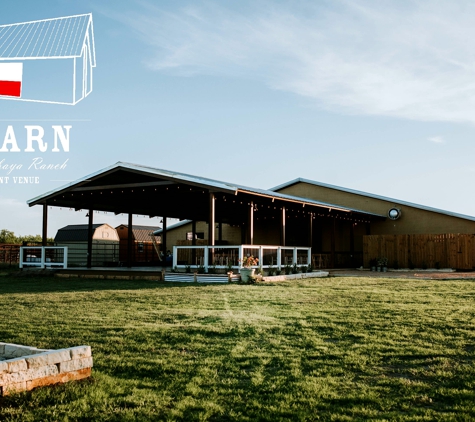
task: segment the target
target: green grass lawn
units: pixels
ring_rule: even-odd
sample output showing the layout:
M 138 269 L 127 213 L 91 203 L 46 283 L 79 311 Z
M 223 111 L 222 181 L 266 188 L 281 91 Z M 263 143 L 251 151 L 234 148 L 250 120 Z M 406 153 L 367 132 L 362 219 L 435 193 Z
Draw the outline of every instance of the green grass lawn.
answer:
M 15 278 L 5 274 L 0 279 L 0 340 L 44 348 L 59 348 L 85 344 L 92 345 L 94 364 L 92 379 L 39 389 L 0 399 L 0 420 L 81 421 L 147 420 L 226 421 L 400 420 L 404 421 L 475 420 L 475 283 L 470 281 L 416 281 L 355 278 L 333 278 L 250 285 L 190 285 L 164 284 L 148 281 L 116 281 L 46 278 Z

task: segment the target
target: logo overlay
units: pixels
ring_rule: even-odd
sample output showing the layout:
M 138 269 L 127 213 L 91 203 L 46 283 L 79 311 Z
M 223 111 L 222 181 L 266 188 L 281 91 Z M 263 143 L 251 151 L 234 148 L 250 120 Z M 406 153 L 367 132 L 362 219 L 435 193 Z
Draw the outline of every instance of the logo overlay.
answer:
M 0 25 L 0 99 L 16 100 L 59 104 L 74 105 L 85 98 L 93 91 L 93 69 L 96 65 L 92 14 L 79 15 L 4 25 Z
M 93 90 L 93 70 L 96 66 L 92 13 L 79 15 L 10 24 L 0 25 L 0 100 L 12 100 L 54 104 L 75 105 L 87 97 Z M 73 130 L 72 124 L 53 124 L 48 127 L 14 118 L 15 123 L 0 124 L 0 186 L 10 184 L 19 185 L 40 184 L 40 176 L 48 174 L 50 181 L 58 181 L 58 173 L 69 167 L 69 156 Z M 44 121 L 55 121 L 54 117 L 46 119 L 32 119 L 32 122 Z
M 8 96 L 20 98 L 21 96 L 22 75 L 23 67 L 22 63 L 0 63 L 0 96 Z

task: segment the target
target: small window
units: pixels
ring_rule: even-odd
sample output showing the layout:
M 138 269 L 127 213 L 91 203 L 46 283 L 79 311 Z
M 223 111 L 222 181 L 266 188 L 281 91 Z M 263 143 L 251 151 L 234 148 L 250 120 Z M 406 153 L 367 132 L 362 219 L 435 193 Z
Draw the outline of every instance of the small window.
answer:
M 138 245 L 138 252 L 142 253 L 144 250 L 144 244 L 143 242 L 139 242 Z
M 195 235 L 195 239 L 204 239 L 204 232 L 196 232 Z M 191 232 L 187 232 L 186 235 L 186 240 L 193 240 L 193 233 Z

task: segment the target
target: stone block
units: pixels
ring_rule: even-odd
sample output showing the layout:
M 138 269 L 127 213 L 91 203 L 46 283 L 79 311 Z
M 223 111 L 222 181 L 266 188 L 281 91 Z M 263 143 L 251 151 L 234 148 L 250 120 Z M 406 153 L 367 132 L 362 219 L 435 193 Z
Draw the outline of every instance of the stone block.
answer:
M 93 361 L 92 357 L 86 357 L 88 358 L 77 359 L 59 363 L 59 372 L 61 373 L 74 371 L 92 367 L 93 365 Z
M 18 392 L 25 391 L 27 390 L 27 383 L 25 382 L 21 382 L 19 383 L 6 385 L 2 386 L 2 395 L 7 395 Z
M 4 354 L 5 343 L 0 342 L 0 356 Z
M 34 388 L 53 384 L 60 383 L 64 383 L 73 380 L 77 380 L 86 378 L 91 375 L 91 368 L 87 368 L 79 370 L 65 373 L 64 373 L 37 379 L 26 382 L 26 387 L 29 391 Z
M 28 368 L 25 359 L 21 358 L 14 358 L 16 359 L 12 359 L 5 361 L 8 365 L 8 372 L 11 373 L 23 371 L 26 371 Z
M 27 370 L 9 374 L 4 374 L 4 378 L 8 381 L 4 384 L 13 384 L 21 382 L 28 381 L 35 379 L 56 375 L 59 373 L 57 365 L 53 364 L 37 368 L 32 368 Z
M 84 358 L 92 356 L 91 349 L 91 347 L 86 345 L 82 345 L 84 346 L 80 346 L 69 348 L 70 354 L 72 360 Z
M 5 343 L 4 346 L 3 358 L 14 358 L 23 356 L 31 354 L 38 349 L 31 347 L 18 345 Z
M 0 361 L 0 374 L 1 374 L 8 371 L 8 363 L 5 361 Z
M 36 355 L 27 357 L 25 358 L 28 368 L 35 368 L 45 366 L 52 364 L 56 364 L 62 362 L 67 361 L 71 359 L 69 349 L 58 349 L 60 350 L 55 350 L 41 353 Z

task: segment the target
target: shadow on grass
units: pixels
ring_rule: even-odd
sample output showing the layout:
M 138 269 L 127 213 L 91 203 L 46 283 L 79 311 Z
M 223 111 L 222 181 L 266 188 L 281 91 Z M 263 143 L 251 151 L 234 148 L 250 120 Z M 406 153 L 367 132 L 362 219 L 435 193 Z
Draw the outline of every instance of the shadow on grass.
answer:
M 205 288 L 211 286 L 218 288 L 224 286 L 229 286 L 225 284 L 184 283 L 163 282 L 150 280 L 110 280 L 87 278 L 71 278 L 67 279 L 49 276 L 45 277 L 15 276 L 8 275 L 4 276 L 0 276 L 0 294 L 5 293 L 28 293 L 72 292 L 91 291 L 129 290 L 162 289 L 177 288 L 184 289 L 192 287 L 197 288 Z

